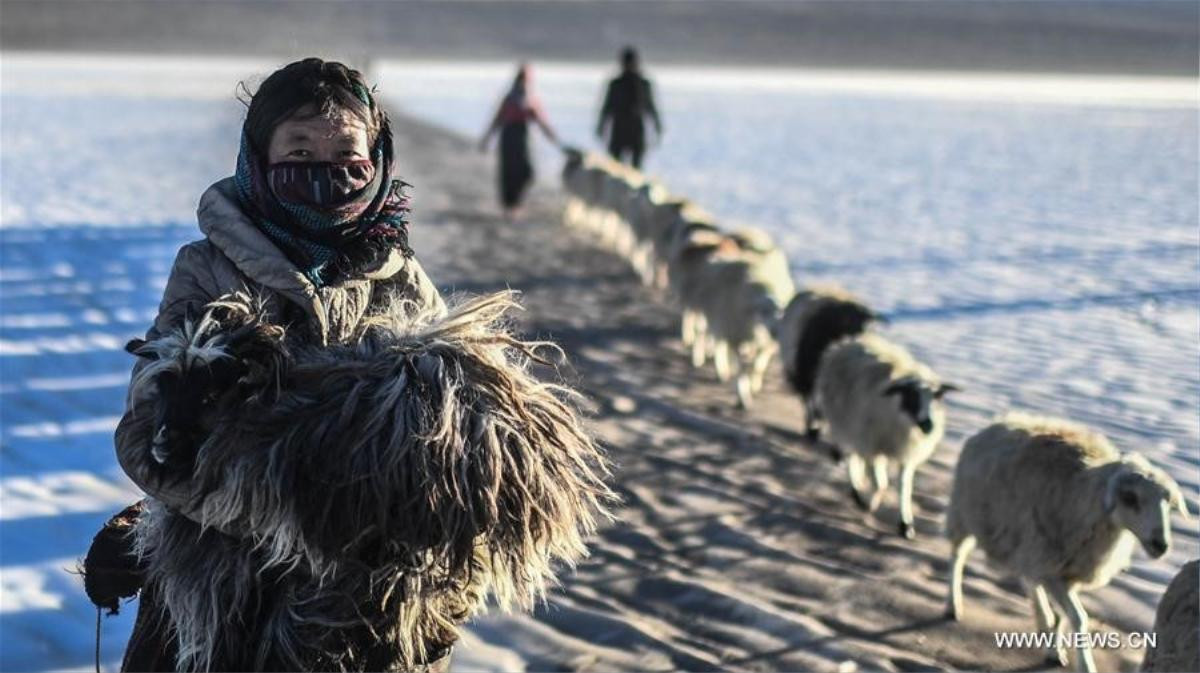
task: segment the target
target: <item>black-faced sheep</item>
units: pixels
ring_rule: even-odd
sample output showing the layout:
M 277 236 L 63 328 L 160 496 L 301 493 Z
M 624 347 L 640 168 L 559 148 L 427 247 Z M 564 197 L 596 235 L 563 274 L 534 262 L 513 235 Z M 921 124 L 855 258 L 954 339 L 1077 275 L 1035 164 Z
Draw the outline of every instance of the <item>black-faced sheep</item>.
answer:
M 932 455 L 945 431 L 944 395 L 958 387 L 942 382 L 930 368 L 914 359 L 908 351 L 876 334 L 868 333 L 833 344 L 822 357 L 815 388 L 817 405 L 827 422 L 831 439 L 846 456 L 852 495 L 859 506 L 868 511 L 876 510 L 886 492 L 891 464 L 899 465 L 899 535 L 910 539 L 914 534 L 912 504 L 913 483 L 916 469 Z M 874 494 L 866 499 L 866 462 L 871 462 Z
M 814 387 L 821 357 L 830 345 L 842 339 L 862 334 L 881 318 L 857 298 L 839 287 L 809 289 L 798 293 L 793 297 L 784 310 L 777 333 L 785 378 L 804 403 L 806 429 L 809 440 L 819 439 L 818 412 L 815 402 Z
M 1083 590 L 1104 586 L 1130 563 L 1132 552 L 1138 544 L 1154 559 L 1162 556 L 1171 548 L 1171 509 L 1188 514 L 1182 495 L 1173 479 L 1138 454 L 1120 454 L 1103 435 L 1084 426 L 1059 419 L 1012 414 L 972 436 L 964 446 L 956 468 L 945 531 L 953 546 L 946 613 L 957 620 L 962 614 L 962 573 L 968 556 L 978 544 L 993 563 L 1021 578 L 1030 596 L 1039 631 L 1056 632 L 1052 599 L 1076 633 L 1088 633 L 1088 618 L 1078 594 Z M 1088 672 L 1096 669 L 1086 638 L 1076 641 L 1077 667 Z M 1048 654 L 1050 659 L 1065 664 L 1065 651 L 1056 640 Z
M 233 391 L 200 402 L 209 412 L 204 434 L 178 446 L 168 430 L 164 447 L 169 467 L 176 452 L 195 454 L 180 476 L 193 504 L 186 517 L 153 502 L 135 528 L 135 543 L 178 642 L 180 670 L 330 670 L 384 666 L 410 670 L 456 639 L 458 626 L 493 596 L 500 606 L 531 607 L 553 580 L 557 561 L 572 562 L 584 553 L 584 538 L 597 524 L 612 496 L 605 484 L 606 461 L 582 426 L 568 390 L 536 379 L 528 369 L 539 345 L 511 337 L 500 321 L 514 300 L 502 293 L 465 303 L 444 316 L 433 312 L 413 316 L 398 306 L 366 320 L 350 342 L 322 348 L 288 342 L 283 331 L 270 327 L 254 302 L 235 295 L 211 306 L 202 320 L 133 349 L 152 361 L 134 377 L 134 414 L 123 431 L 145 439 L 145 455 L 122 457 L 122 463 L 151 462 L 162 419 L 177 416 L 151 407 L 195 404 L 188 387 L 207 364 L 235 361 Z M 234 350 L 240 330 L 255 335 L 262 350 L 287 354 L 261 362 L 254 353 Z M 174 393 L 161 398 L 161 377 L 170 372 L 184 375 Z M 380 663 L 373 653 L 387 650 L 399 658 Z

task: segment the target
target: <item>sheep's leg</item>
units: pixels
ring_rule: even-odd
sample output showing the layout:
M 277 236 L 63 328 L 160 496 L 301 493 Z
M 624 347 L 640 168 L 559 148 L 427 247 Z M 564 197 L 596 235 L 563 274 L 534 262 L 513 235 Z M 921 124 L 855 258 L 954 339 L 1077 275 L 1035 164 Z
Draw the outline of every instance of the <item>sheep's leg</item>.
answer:
M 1028 583 L 1027 588 L 1039 632 L 1056 635 L 1062 625 L 1061 621 L 1053 610 L 1050 604 L 1044 588 L 1041 584 Z M 1048 647 L 1046 655 L 1046 662 L 1051 665 L 1066 666 L 1069 662 L 1065 648 L 1060 647 L 1057 640 Z
M 719 382 L 727 382 L 732 378 L 733 370 L 731 347 L 727 341 L 723 340 L 716 341 L 714 352 L 714 364 Z
M 1089 629 L 1089 618 L 1076 592 L 1070 589 L 1060 581 L 1052 581 L 1045 584 L 1046 590 L 1067 616 L 1073 629 L 1076 634 L 1087 634 Z M 1097 670 L 1091 648 L 1085 636 L 1078 636 L 1076 651 L 1076 667 L 1087 673 L 1093 673 Z
M 820 439 L 820 428 L 818 422 L 820 415 L 816 405 L 815 397 L 809 397 L 804 399 L 806 438 L 810 441 L 814 443 Z
M 668 288 L 669 282 L 667 271 L 667 266 L 660 262 L 656 261 L 653 262 L 654 274 L 654 280 L 653 285 L 656 289 L 665 290 Z
M 869 505 L 867 500 L 863 494 L 867 487 L 865 470 L 866 466 L 862 456 L 856 453 L 852 453 L 848 456 L 847 463 L 847 468 L 853 497 L 856 503 L 862 510 L 869 510 Z
M 912 501 L 916 464 L 904 464 L 899 475 L 899 497 L 900 519 L 898 529 L 899 535 L 907 539 L 915 538 L 914 518 Z
M 740 348 L 735 354 L 735 362 L 737 366 L 737 373 L 736 388 L 739 407 L 746 410 L 751 406 L 755 390 L 754 383 L 754 361 L 747 362 L 747 356 Z
M 696 313 L 690 310 L 685 309 L 682 313 L 681 334 L 681 340 L 685 347 L 690 347 L 694 341 L 694 337 L 696 317 Z
M 950 564 L 949 591 L 946 609 L 946 616 L 953 620 L 960 620 L 963 613 L 963 605 L 962 584 L 965 565 L 969 556 L 974 549 L 977 541 L 974 535 L 968 535 L 955 543 Z
M 692 365 L 697 368 L 703 367 L 707 361 L 708 351 L 707 321 L 703 314 L 697 312 L 693 312 L 693 330 L 691 339 L 692 357 Z
M 563 212 L 562 221 L 565 226 L 570 227 L 575 216 L 576 206 L 576 200 L 572 197 L 568 197 Z
M 616 223 L 616 218 L 611 211 L 606 210 L 600 217 L 600 228 L 599 232 L 600 240 L 600 245 L 605 247 L 608 250 L 612 250 L 612 231 Z
M 872 467 L 872 474 L 875 490 L 869 504 L 869 512 L 875 512 L 882 503 L 885 496 L 889 484 L 888 469 L 888 460 L 886 456 L 874 456 Z
M 744 369 L 737 375 L 736 386 L 736 392 L 738 400 L 738 407 L 742 409 L 749 409 L 753 401 L 753 386 L 751 381 L 751 377 Z
M 761 348 L 754 358 L 751 370 L 751 382 L 752 390 L 755 394 L 761 391 L 764 383 L 765 374 L 774 351 L 771 347 Z
M 645 286 L 652 287 L 654 284 L 654 268 L 650 250 L 647 244 L 639 243 L 635 251 L 636 264 L 642 281 Z

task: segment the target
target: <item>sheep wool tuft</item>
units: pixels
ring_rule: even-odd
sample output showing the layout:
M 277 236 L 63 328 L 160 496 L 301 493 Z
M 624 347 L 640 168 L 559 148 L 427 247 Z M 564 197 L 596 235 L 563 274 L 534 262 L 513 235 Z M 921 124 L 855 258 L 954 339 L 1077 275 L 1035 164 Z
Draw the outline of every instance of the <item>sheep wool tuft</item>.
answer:
M 185 670 L 409 670 L 439 656 L 457 640 L 457 628 L 492 596 L 502 608 L 532 608 L 555 580 L 557 562 L 572 563 L 586 553 L 585 544 L 616 498 L 606 485 L 607 460 L 583 426 L 572 390 L 536 379 L 531 368 L 549 344 L 520 341 L 505 327 L 505 314 L 518 305 L 510 293 L 502 293 L 466 301 L 443 316 L 394 306 L 366 320 L 350 342 L 326 348 L 289 345 L 282 330 L 274 334 L 287 357 L 275 359 L 273 369 L 251 368 L 239 385 L 276 387 L 274 395 L 248 389 L 238 400 L 223 401 L 211 434 L 199 447 L 190 476 L 198 522 L 153 503 L 136 527 L 136 544 L 178 642 L 178 666 Z M 248 296 L 232 296 L 212 305 L 206 318 L 236 331 L 263 318 Z M 153 349 L 165 361 L 185 335 L 167 335 Z M 151 435 L 153 414 L 139 414 L 140 432 Z

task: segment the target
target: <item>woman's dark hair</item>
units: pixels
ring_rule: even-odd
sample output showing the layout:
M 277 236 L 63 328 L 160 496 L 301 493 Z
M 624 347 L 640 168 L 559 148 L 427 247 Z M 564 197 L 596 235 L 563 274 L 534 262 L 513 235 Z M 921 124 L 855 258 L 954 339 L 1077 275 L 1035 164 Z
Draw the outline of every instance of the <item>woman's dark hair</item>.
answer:
M 373 145 L 383 124 L 383 116 L 362 73 L 338 62 L 322 60 L 314 57 L 294 62 L 277 70 L 264 80 L 253 95 L 242 83 L 243 90 L 248 99 L 243 101 L 248 107 L 244 128 L 252 147 L 257 152 L 266 152 L 272 134 L 277 125 L 305 108 L 310 108 L 312 117 L 326 116 L 345 110 L 362 120 L 367 129 L 369 143 Z

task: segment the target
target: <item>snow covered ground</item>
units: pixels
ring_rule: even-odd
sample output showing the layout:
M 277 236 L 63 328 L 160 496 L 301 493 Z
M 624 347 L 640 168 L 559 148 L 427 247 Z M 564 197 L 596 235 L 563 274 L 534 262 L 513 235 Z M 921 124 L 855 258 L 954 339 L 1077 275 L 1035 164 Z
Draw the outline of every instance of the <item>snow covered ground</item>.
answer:
M 1184 484 L 1195 512 L 1200 457 L 1200 222 L 1197 215 L 1197 125 L 1194 81 L 971 80 L 948 90 L 939 79 L 836 79 L 810 74 L 656 72 L 668 135 L 651 157 L 649 170 L 729 222 L 765 226 L 788 248 L 798 282 L 836 281 L 865 296 L 893 318 L 892 332 L 951 379 L 975 391 L 972 400 L 987 411 L 1016 407 L 1069 416 L 1104 429 L 1120 446 L 1146 451 Z M 203 188 L 232 170 L 241 113 L 234 84 L 270 67 L 249 62 L 4 55 L 0 65 L 0 601 L 0 670 L 58 670 L 90 667 L 95 614 L 71 570 L 104 519 L 138 496 L 112 458 L 111 432 L 122 409 L 130 358 L 120 348 L 149 325 L 177 247 L 196 236 L 193 207 Z M 471 135 L 481 132 L 510 74 L 508 65 L 379 65 L 380 90 L 406 110 Z M 566 139 L 587 145 L 605 68 L 566 66 L 542 69 L 539 84 L 550 115 Z M 1175 561 L 1198 555 L 1194 523 L 1167 563 L 1138 563 L 1122 586 L 1143 622 Z M 103 662 L 115 668 L 133 616 L 127 609 L 121 618 L 104 620 Z M 542 179 L 554 181 L 558 161 L 545 145 L 540 152 Z M 504 668 L 503 650 L 470 660 Z

